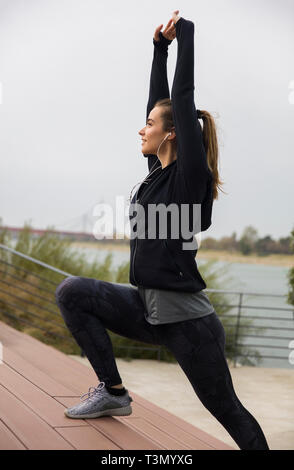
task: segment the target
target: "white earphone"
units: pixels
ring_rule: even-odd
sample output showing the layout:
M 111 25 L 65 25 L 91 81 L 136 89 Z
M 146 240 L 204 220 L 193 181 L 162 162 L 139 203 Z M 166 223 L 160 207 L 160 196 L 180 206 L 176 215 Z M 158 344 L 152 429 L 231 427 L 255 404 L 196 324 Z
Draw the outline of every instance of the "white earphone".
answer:
M 162 144 L 166 139 L 170 134 L 171 136 L 171 132 L 169 132 L 162 141 L 159 146 L 157 152 L 157 157 L 160 158 L 158 156 L 159 150 Z
M 154 164 L 146 178 L 140 183 L 137 183 L 133 188 L 131 191 L 129 199 L 129 203 L 131 203 L 133 189 L 139 184 L 148 184 L 148 179 L 152 173 L 153 173 L 158 170 L 158 169 L 162 167 L 159 165 L 153 172 L 153 168 L 156 167 L 157 163 L 156 161 L 155 164 Z M 172 134 L 172 132 L 169 132 L 162 141 L 159 146 L 157 152 L 157 156 L 159 160 L 158 154 L 159 152 L 159 148 L 160 148 L 162 144 L 168 136 Z

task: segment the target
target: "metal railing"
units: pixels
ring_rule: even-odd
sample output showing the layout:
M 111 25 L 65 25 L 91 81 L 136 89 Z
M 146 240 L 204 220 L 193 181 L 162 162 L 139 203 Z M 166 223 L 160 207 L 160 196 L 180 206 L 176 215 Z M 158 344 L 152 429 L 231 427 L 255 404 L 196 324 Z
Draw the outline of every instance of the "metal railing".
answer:
M 239 358 L 277 359 L 289 363 L 289 342 L 294 340 L 294 306 L 286 307 L 286 299 L 284 295 L 212 289 L 206 289 L 207 293 L 216 296 L 213 306 L 224 324 L 226 331 L 226 338 L 234 349 L 233 362 L 235 366 Z M 67 342 L 75 342 L 64 323 L 55 301 L 55 290 L 64 277 L 73 276 L 71 274 L 24 254 L 0 243 L 0 312 L 3 316 L 37 329 Z M 116 345 L 115 348 L 129 351 L 136 350 L 150 350 L 157 353 L 157 360 L 161 359 L 163 347 L 159 346 L 134 346 Z M 237 296 L 238 301 L 232 303 L 224 302 L 224 296 L 231 295 Z M 35 271 L 39 269 L 41 273 L 36 272 L 25 263 L 13 262 L 14 256 L 31 264 Z M 49 273 L 59 274 L 62 278 L 58 281 L 50 279 Z M 245 298 L 253 297 L 259 300 L 252 305 L 245 302 Z M 264 301 L 260 303 L 260 299 L 271 299 L 271 305 L 265 305 Z M 270 311 L 271 315 L 261 315 L 262 311 Z M 277 305 L 277 301 L 282 299 L 284 305 Z M 221 303 L 216 299 L 220 293 Z M 59 332 L 49 330 L 55 327 Z M 264 333 L 270 331 L 270 336 Z M 287 349 L 288 355 L 283 354 Z M 253 311 L 253 316 L 249 313 Z

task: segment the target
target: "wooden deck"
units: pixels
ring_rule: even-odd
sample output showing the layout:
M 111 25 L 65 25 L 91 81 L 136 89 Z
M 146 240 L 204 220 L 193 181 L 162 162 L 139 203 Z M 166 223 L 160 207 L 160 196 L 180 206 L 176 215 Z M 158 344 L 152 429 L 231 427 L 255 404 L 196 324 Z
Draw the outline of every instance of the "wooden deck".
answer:
M 133 412 L 129 417 L 108 417 L 80 420 L 67 418 L 64 414 L 64 408 L 77 403 L 81 395 L 87 392 L 90 386 L 97 386 L 97 377 L 93 370 L 51 347 L 26 334 L 18 331 L 0 321 L 0 338 L 3 348 L 3 361 L 0 365 L 0 450 L 60 450 L 82 449 L 87 450 L 161 450 L 234 450 L 228 445 L 169 412 L 157 406 L 128 389 L 133 399 L 132 405 Z

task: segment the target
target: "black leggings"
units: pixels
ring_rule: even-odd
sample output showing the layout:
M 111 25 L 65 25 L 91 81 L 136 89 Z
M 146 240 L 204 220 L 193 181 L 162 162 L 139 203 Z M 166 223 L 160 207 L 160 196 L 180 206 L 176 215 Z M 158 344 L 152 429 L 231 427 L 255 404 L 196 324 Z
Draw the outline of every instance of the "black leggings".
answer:
M 196 394 L 202 403 L 223 426 L 242 450 L 269 450 L 264 434 L 257 421 L 241 403 L 234 390 L 230 373 L 225 356 L 225 333 L 221 322 L 215 312 L 205 317 L 166 324 L 152 325 L 147 322 L 144 315 L 144 305 L 137 289 L 131 286 L 83 277 L 73 276 L 63 280 L 56 289 L 56 300 L 66 324 L 79 346 L 83 350 L 96 373 L 99 381 L 104 381 L 108 387 L 122 383 L 115 360 L 111 340 L 106 328 L 119 335 L 135 340 L 156 345 L 164 345 L 174 356 L 189 380 Z

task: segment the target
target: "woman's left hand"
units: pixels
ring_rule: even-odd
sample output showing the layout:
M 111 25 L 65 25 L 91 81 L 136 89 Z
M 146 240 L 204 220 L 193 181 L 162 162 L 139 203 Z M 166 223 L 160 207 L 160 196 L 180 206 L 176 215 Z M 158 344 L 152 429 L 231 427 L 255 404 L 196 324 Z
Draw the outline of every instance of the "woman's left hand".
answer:
M 176 36 L 176 31 L 175 26 L 173 22 L 173 19 L 170 19 L 162 33 L 165 38 L 172 41 Z M 163 24 L 162 24 L 158 26 L 155 31 L 154 36 L 155 41 L 159 41 L 159 33 L 161 30 L 163 26 Z

